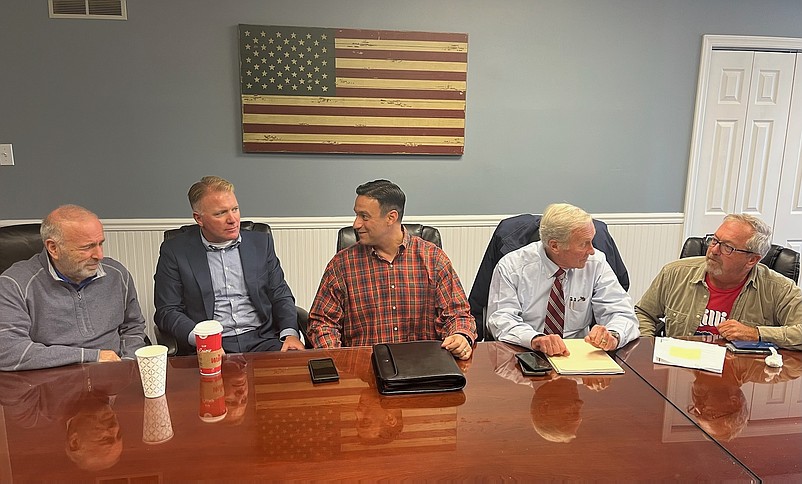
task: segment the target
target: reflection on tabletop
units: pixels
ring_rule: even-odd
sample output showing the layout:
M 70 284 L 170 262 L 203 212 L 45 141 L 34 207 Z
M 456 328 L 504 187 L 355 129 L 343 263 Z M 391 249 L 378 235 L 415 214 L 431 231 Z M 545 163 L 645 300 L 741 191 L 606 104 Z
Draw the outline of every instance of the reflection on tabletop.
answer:
M 145 398 L 143 413 L 143 422 L 142 441 L 147 444 L 152 445 L 156 445 L 164 443 L 170 440 L 174 435 L 171 418 L 166 396 L 164 395 L 154 398 Z
M 241 425 L 246 416 L 249 393 L 249 386 L 247 361 L 241 353 L 232 355 L 225 355 L 221 367 L 221 372 L 210 376 L 199 374 L 199 411 L 198 415 L 201 421 L 208 423 L 222 422 L 229 425 Z
M 247 407 L 249 392 L 247 368 L 247 363 L 244 357 L 240 354 L 226 357 L 222 365 L 222 375 L 224 386 L 224 392 L 225 404 L 227 411 L 225 422 L 232 425 L 238 425 L 242 423 L 245 417 Z
M 34 429 L 56 425 L 66 428 L 64 448 L 65 454 L 78 468 L 90 471 L 106 469 L 118 462 L 123 449 L 123 441 L 117 416 L 113 408 L 116 395 L 132 382 L 134 371 L 134 363 L 129 361 L 111 365 L 81 364 L 81 371 L 76 371 L 75 367 L 58 368 L 44 372 L 38 371 L 7 373 L 0 374 L 0 403 L 4 408 L 6 418 L 17 423 L 20 427 Z
M 554 442 L 569 442 L 575 438 L 582 420 L 581 411 L 584 401 L 580 398 L 578 384 L 582 383 L 588 390 L 601 391 L 611 386 L 612 378 L 608 376 L 590 376 L 586 377 L 562 376 L 553 371 L 542 377 L 528 377 L 523 375 L 515 355 L 527 349 L 504 343 L 499 343 L 489 347 L 489 358 L 496 374 L 517 384 L 530 386 L 534 389 L 530 409 L 532 425 L 538 434 L 546 440 Z
M 749 419 L 749 414 L 746 398 L 741 388 L 744 383 L 776 383 L 798 379 L 802 371 L 802 362 L 797 358 L 786 358 L 783 368 L 773 368 L 766 365 L 763 357 L 736 356 L 728 352 L 725 358 L 724 367 L 721 375 L 698 370 L 693 371 L 694 379 L 691 390 L 691 401 L 686 410 L 706 432 L 718 440 L 728 441 L 738 436 L 745 427 Z
M 419 452 L 423 448 L 438 450 L 452 450 L 456 447 L 457 406 L 465 402 L 464 392 L 458 392 L 398 398 L 382 396 L 377 392 L 375 378 L 370 363 L 370 352 L 354 350 L 341 350 L 331 354 L 340 375 L 340 382 L 312 385 L 306 367 L 288 366 L 280 360 L 256 360 L 254 369 L 256 410 L 266 459 L 278 461 L 303 459 L 316 461 L 359 456 L 368 450 L 371 455 L 409 453 Z

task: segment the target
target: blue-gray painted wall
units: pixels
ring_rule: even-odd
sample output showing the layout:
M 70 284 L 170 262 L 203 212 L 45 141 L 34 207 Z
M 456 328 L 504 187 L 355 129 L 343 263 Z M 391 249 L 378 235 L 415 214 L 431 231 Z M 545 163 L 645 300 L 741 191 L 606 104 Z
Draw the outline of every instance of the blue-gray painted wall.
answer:
M 46 0 L 0 0 L 0 143 L 13 143 L 16 167 L 0 167 L 0 219 L 40 218 L 59 203 L 80 203 L 106 218 L 189 217 L 186 191 L 191 183 L 207 173 L 224 176 L 235 183 L 244 217 L 351 215 L 356 184 L 380 177 L 396 181 L 408 194 L 407 215 L 537 213 L 552 201 L 570 201 L 592 212 L 682 212 L 702 34 L 719 34 L 802 37 L 802 3 L 798 0 L 320 0 L 128 0 L 128 21 L 49 20 Z M 241 152 L 236 25 L 240 23 L 469 33 L 469 54 L 465 154 L 461 157 L 246 154 Z

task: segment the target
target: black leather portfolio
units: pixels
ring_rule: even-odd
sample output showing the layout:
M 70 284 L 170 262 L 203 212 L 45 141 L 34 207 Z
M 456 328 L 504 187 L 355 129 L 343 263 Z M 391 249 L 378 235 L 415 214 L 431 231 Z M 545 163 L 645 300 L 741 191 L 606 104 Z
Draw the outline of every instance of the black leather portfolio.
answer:
M 385 395 L 439 392 L 460 390 L 465 386 L 466 380 L 450 352 L 442 348 L 440 341 L 415 341 L 417 342 L 378 344 L 373 346 L 372 362 L 376 376 L 379 392 Z

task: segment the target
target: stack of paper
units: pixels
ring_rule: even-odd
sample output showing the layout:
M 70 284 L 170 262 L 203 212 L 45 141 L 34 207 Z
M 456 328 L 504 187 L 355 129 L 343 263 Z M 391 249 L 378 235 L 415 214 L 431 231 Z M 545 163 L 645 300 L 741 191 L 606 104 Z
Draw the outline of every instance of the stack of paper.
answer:
M 621 374 L 625 372 L 606 352 L 595 347 L 581 339 L 565 339 L 564 342 L 570 353 L 570 356 L 548 356 L 547 358 L 553 367 L 559 374 L 574 375 Z
M 681 340 L 672 338 L 656 337 L 653 358 L 654 363 L 691 368 L 700 369 L 722 374 L 726 350 L 725 347 L 703 342 Z

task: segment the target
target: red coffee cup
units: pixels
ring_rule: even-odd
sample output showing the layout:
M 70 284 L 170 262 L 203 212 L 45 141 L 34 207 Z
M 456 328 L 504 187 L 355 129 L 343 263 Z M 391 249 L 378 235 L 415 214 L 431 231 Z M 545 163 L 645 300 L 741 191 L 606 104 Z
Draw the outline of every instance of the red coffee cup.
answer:
M 200 385 L 200 394 L 199 417 L 203 422 L 211 423 L 219 421 L 225 418 L 227 413 L 227 409 L 225 401 L 225 392 L 223 379 L 221 373 L 213 376 L 201 376 Z
M 209 320 L 198 323 L 194 329 L 200 371 L 201 375 L 211 375 L 220 374 L 223 356 L 222 343 L 222 336 L 223 326 L 217 321 L 213 320 Z

